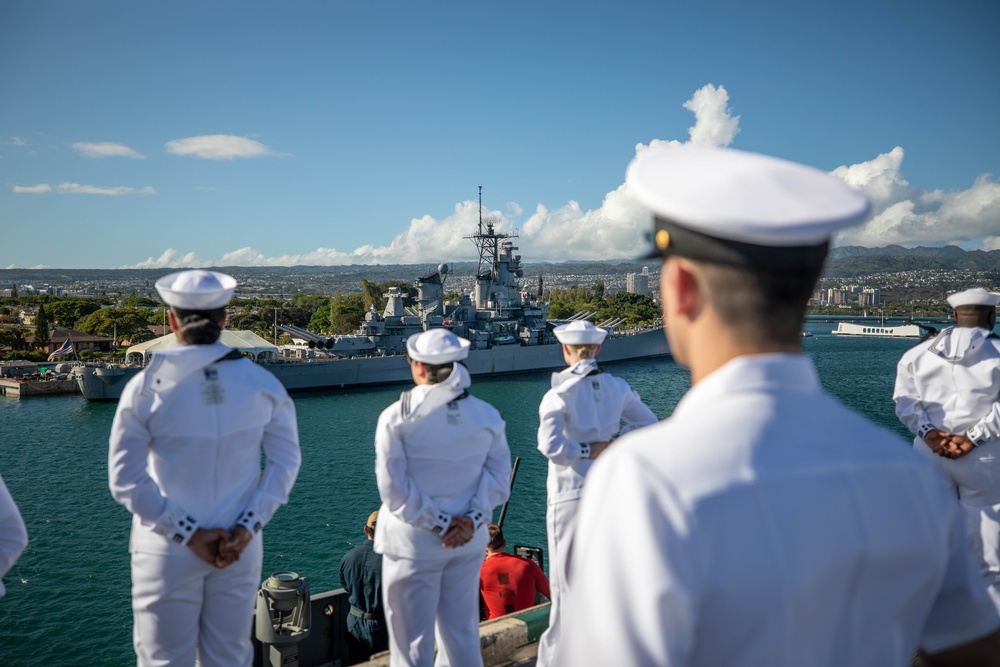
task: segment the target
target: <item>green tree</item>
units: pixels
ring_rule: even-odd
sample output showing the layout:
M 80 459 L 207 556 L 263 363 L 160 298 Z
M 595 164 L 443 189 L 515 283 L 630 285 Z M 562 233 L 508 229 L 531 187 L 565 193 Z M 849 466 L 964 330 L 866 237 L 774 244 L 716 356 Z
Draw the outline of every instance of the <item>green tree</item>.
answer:
M 48 304 L 47 309 L 53 321 L 64 327 L 74 328 L 77 322 L 83 318 L 100 309 L 101 305 L 97 299 L 89 298 L 62 298 Z
M 26 348 L 26 331 L 24 327 L 20 325 L 8 326 L 0 327 L 0 347 L 8 347 L 14 350 L 22 350 Z
M 35 331 L 34 342 L 35 348 L 45 348 L 50 344 L 51 340 L 50 330 L 51 322 L 48 314 L 45 309 L 44 304 L 41 304 L 34 319 Z
M 311 319 L 308 327 L 311 331 L 329 334 L 350 334 L 354 332 L 363 320 L 367 309 L 364 293 L 337 293 L 331 297 L 328 304 L 316 312 Z
M 605 289 L 605 285 L 603 281 L 599 280 L 593 284 L 593 297 L 596 302 L 601 303 L 604 301 Z
M 120 305 L 123 308 L 140 308 L 155 309 L 160 306 L 160 302 L 153 299 L 135 295 L 130 295 L 123 298 Z
M 147 325 L 151 317 L 155 317 L 155 313 L 148 309 L 106 307 L 90 314 L 79 324 L 78 329 L 83 332 L 95 335 L 110 337 L 116 336 L 115 345 L 125 340 L 135 343 L 147 340 L 153 336 Z
M 613 318 L 627 317 L 625 326 L 633 326 L 652 322 L 660 317 L 660 310 L 656 303 L 649 297 L 644 295 L 620 291 L 608 297 L 605 301 L 604 307 L 599 311 L 599 317 L 601 321 Z

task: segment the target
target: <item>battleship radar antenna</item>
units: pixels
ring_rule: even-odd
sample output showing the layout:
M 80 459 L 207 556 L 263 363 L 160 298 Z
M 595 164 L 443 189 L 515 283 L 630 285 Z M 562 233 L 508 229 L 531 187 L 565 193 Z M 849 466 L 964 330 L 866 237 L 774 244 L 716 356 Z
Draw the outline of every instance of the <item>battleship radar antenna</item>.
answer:
M 507 239 L 517 237 L 517 233 L 494 232 L 494 223 L 499 222 L 499 218 L 486 218 L 486 232 L 483 231 L 482 206 L 482 186 L 479 185 L 479 204 L 480 208 L 478 233 L 463 238 L 472 239 L 479 252 L 479 264 L 477 270 L 477 276 L 486 278 L 491 276 L 494 281 L 498 279 L 497 269 L 498 259 L 498 244 Z

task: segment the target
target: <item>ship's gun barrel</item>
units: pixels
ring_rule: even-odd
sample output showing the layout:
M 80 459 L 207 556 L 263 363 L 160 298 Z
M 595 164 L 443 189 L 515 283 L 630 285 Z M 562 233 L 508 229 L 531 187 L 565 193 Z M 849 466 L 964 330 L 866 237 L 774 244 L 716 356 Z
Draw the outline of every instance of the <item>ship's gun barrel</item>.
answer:
M 328 337 L 313 333 L 299 327 L 292 325 L 277 325 L 278 329 L 301 339 L 321 343 L 326 343 Z

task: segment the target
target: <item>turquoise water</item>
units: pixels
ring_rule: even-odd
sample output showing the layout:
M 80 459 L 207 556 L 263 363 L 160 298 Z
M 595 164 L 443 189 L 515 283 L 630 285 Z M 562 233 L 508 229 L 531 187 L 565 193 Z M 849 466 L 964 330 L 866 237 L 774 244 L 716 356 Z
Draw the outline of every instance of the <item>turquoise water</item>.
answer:
M 9 593 L 0 602 L 0 665 L 133 665 L 127 546 L 130 516 L 112 500 L 107 488 L 107 437 L 115 405 L 90 403 L 72 396 L 0 400 L 0 471 L 19 506 L 29 531 L 31 545 L 4 580 Z M 309 578 L 315 592 L 338 587 L 337 568 L 342 554 L 363 539 L 362 527 L 368 514 L 379 505 L 373 472 L 373 437 L 376 418 L 405 386 L 295 396 L 304 464 L 288 505 L 280 509 L 266 530 L 264 573 L 290 568 Z M 522 457 L 513 497 L 504 523 L 509 543 L 545 546 L 544 512 L 546 464 L 534 445 L 538 403 L 548 387 L 548 373 L 475 381 L 471 392 L 495 405 L 505 417 L 512 454 Z M 914 340 L 839 338 L 828 334 L 834 325 L 813 322 L 806 326 L 815 336 L 803 339 L 803 348 L 815 361 L 826 389 L 871 419 L 905 436 L 907 432 L 895 419 L 891 397 L 896 362 Z M 687 372 L 668 359 L 612 364 L 607 369 L 631 382 L 658 416 L 667 417 L 689 384 Z

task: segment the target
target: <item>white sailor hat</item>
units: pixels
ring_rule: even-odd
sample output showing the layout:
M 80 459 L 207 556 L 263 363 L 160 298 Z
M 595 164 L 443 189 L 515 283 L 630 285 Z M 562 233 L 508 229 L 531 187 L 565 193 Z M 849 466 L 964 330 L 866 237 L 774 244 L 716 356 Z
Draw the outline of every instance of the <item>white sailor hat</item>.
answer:
M 628 167 L 626 182 L 630 194 L 654 213 L 653 249 L 647 257 L 675 255 L 722 264 L 780 270 L 798 270 L 822 266 L 833 232 L 862 221 L 871 210 L 867 197 L 838 178 L 814 168 L 768 156 L 729 149 L 685 145 L 652 147 L 641 152 Z
M 434 328 L 409 337 L 406 342 L 407 354 L 411 359 L 424 363 L 435 365 L 445 364 L 464 359 L 468 356 L 469 350 L 471 344 L 469 340 L 459 337 L 447 329 L 439 328 Z
M 607 335 L 608 331 L 605 329 L 597 327 L 588 321 L 579 321 L 579 320 L 558 326 L 554 328 L 554 334 L 560 343 L 572 345 L 601 345 Z
M 233 277 L 222 273 L 204 270 L 187 270 L 166 275 L 155 282 L 155 286 L 162 299 L 170 306 L 186 310 L 213 310 L 225 306 L 232 298 L 237 282 Z
M 950 295 L 947 300 L 952 309 L 967 305 L 977 305 L 995 307 L 1000 301 L 1000 294 L 990 292 L 982 288 L 973 288 Z

